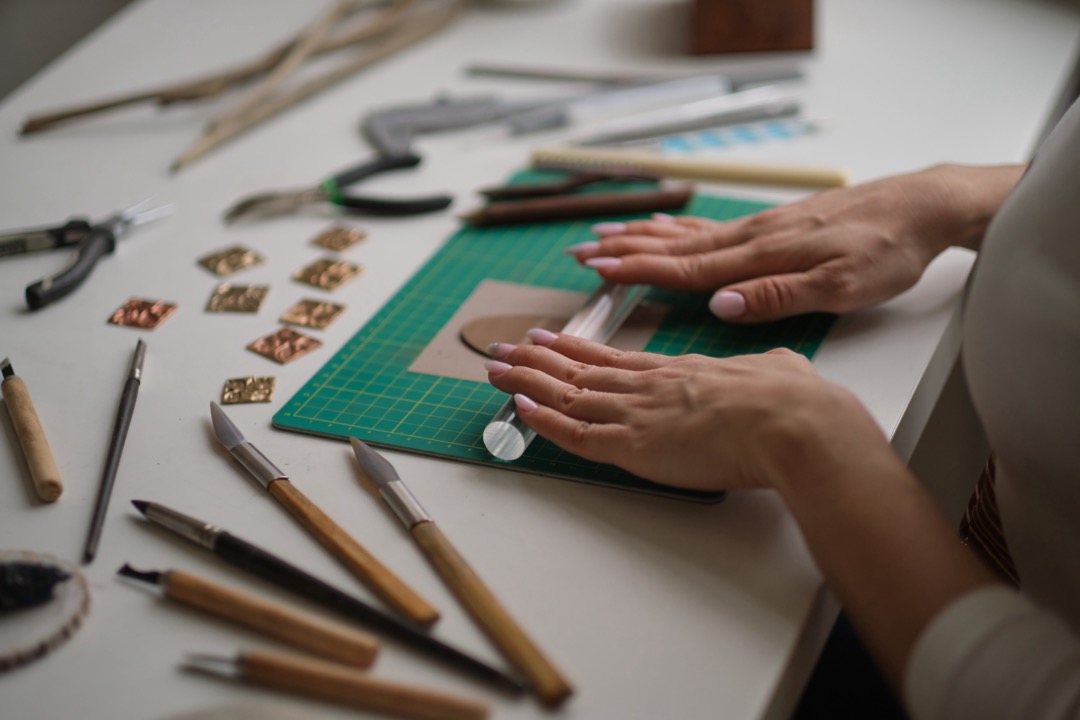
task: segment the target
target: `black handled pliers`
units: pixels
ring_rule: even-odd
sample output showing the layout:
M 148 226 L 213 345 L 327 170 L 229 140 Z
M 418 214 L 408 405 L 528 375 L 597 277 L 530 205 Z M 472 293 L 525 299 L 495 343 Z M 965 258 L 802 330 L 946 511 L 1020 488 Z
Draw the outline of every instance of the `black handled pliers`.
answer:
M 74 247 L 75 251 L 70 262 L 57 273 L 28 286 L 25 291 L 26 302 L 31 310 L 39 309 L 66 296 L 83 282 L 100 259 L 115 250 L 116 242 L 133 228 L 171 213 L 172 205 L 144 209 L 147 200 L 120 211 L 97 223 L 74 217 L 61 226 L 18 230 L 0 234 L 0 258 L 29 252 L 65 247 Z
M 407 199 L 395 199 L 345 194 L 342 189 L 374 175 L 391 170 L 415 167 L 422 160 L 419 156 L 411 154 L 396 155 L 382 155 L 327 178 L 315 187 L 301 189 L 255 194 L 239 201 L 225 212 L 225 221 L 230 224 L 243 217 L 257 217 L 262 218 L 293 213 L 307 205 L 326 203 L 339 206 L 349 212 L 388 216 L 401 216 L 426 213 L 441 210 L 449 206 L 453 199 L 447 195 L 437 195 Z

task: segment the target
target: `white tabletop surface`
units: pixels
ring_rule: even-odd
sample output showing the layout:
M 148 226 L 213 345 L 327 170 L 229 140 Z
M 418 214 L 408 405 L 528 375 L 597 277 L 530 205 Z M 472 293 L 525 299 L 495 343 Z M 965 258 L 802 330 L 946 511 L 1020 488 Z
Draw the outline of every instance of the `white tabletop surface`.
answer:
M 36 501 L 8 418 L 0 419 L 0 548 L 37 550 L 75 561 L 81 552 L 123 380 L 137 338 L 149 344 L 144 378 L 98 559 L 84 570 L 93 594 L 88 621 L 67 644 L 30 666 L 0 675 L 0 715 L 12 718 L 156 718 L 243 701 L 270 700 L 319 718 L 356 716 L 336 708 L 179 672 L 177 665 L 187 652 L 231 653 L 270 642 L 160 601 L 115 580 L 124 561 L 145 569 L 182 569 L 283 600 L 284 596 L 185 543 L 145 528 L 127 504 L 132 497 L 157 501 L 225 527 L 366 598 L 370 596 L 216 447 L 209 429 L 208 407 L 227 378 L 274 374 L 279 382 L 273 405 L 240 405 L 227 410 L 246 435 L 373 552 L 444 612 L 435 634 L 496 664 L 501 662 L 387 511 L 360 490 L 346 444 L 271 429 L 274 412 L 383 304 L 456 227 L 450 213 L 403 220 L 360 219 L 371 238 L 345 255 L 367 267 L 363 276 L 326 297 L 349 309 L 319 336 L 324 348 L 284 367 L 247 352 L 245 344 L 276 329 L 279 313 L 309 292 L 288 277 L 319 255 L 306 241 L 331 222 L 328 212 L 227 229 L 219 218 L 228 203 L 254 190 L 311 183 L 369 153 L 356 128 L 362 113 L 397 102 L 426 99 L 441 91 L 535 94 L 549 85 L 466 77 L 468 61 L 620 71 L 717 67 L 718 60 L 679 56 L 683 6 L 650 0 L 475 3 L 452 29 L 268 123 L 173 177 L 165 168 L 227 100 L 159 111 L 148 107 L 121 111 L 29 139 L 17 138 L 20 122 L 33 113 L 211 70 L 252 55 L 301 26 L 322 5 L 281 0 L 146 0 L 136 3 L 0 104 L 0 226 L 51 224 L 77 214 L 99 217 L 148 196 L 177 205 L 175 215 L 130 235 L 74 295 L 37 313 L 24 310 L 22 288 L 63 265 L 63 251 L 0 261 L 0 349 L 30 388 L 67 487 L 51 506 Z M 588 718 L 784 717 L 799 694 L 830 618 L 822 582 L 788 514 L 769 492 L 736 493 L 719 506 L 702 506 L 398 453 L 387 455 L 458 548 L 577 687 L 577 693 L 558 716 Z M 823 128 L 814 136 L 725 151 L 729 157 L 845 166 L 857 182 L 942 161 L 1013 162 L 1027 158 L 1074 65 L 1080 14 L 1075 5 L 1047 0 L 824 0 L 818 4 L 817 50 L 803 58 L 805 80 L 794 86 Z M 971 256 L 955 250 L 937 261 L 919 286 L 889 304 L 839 321 L 815 360 L 822 373 L 856 391 L 906 456 L 955 354 L 955 310 Z M 377 179 L 364 187 L 386 194 L 452 190 L 460 210 L 474 205 L 472 191 L 525 165 L 530 144 L 487 129 L 422 138 L 420 170 Z M 530 699 L 510 700 L 388 641 L 373 674 L 488 700 L 496 717 L 540 717 L 546 714 Z M 236 243 L 258 250 L 268 262 L 235 278 L 272 287 L 260 314 L 211 316 L 202 310 L 217 281 L 195 259 Z M 177 303 L 177 313 L 152 333 L 108 325 L 109 315 L 133 295 Z M 713 191 L 782 198 L 795 195 L 719 186 Z

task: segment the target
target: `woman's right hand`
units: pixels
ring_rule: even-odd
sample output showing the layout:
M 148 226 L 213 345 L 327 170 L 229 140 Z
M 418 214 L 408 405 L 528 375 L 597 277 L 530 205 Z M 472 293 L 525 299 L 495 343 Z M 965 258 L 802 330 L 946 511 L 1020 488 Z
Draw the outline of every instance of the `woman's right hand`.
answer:
M 721 319 L 736 322 L 759 322 L 815 311 L 843 313 L 882 302 L 913 286 L 931 260 L 950 245 L 977 248 L 990 219 L 1021 175 L 1023 166 L 984 167 L 940 165 L 915 173 L 895 176 L 864 184 L 822 192 L 803 200 L 727 222 L 688 217 L 668 217 L 625 223 L 602 223 L 594 228 L 601 239 L 567 248 L 579 261 L 595 269 L 604 279 L 619 283 L 646 284 L 691 291 L 714 291 L 709 308 Z

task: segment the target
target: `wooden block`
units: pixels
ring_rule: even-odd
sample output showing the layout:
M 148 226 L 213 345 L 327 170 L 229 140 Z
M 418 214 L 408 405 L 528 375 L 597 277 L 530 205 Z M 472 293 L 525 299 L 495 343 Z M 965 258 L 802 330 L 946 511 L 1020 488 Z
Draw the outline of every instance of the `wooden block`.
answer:
M 813 0 L 692 0 L 690 43 L 691 53 L 698 54 L 742 53 L 811 50 L 813 46 Z

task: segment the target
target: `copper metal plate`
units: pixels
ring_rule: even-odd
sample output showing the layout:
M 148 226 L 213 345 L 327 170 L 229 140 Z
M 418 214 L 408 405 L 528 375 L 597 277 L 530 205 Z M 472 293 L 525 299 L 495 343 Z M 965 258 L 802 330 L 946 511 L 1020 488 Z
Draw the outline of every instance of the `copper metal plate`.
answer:
M 332 322 L 345 310 L 345 306 L 333 303 L 309 299 L 303 299 L 287 310 L 280 318 L 280 322 L 317 329 L 324 329 Z
M 147 329 L 154 329 L 172 314 L 177 309 L 176 305 L 160 301 L 134 298 L 115 311 L 109 319 L 109 323 L 125 326 Z
M 259 285 L 238 285 L 222 284 L 215 289 L 206 306 L 206 312 L 220 312 L 257 313 L 269 290 L 269 286 Z
M 288 328 L 282 328 L 277 332 L 259 339 L 248 345 L 248 349 L 281 364 L 285 364 L 320 347 L 323 343 L 316 339 L 302 334 Z
M 298 271 L 293 275 L 294 279 L 325 290 L 333 290 L 357 275 L 362 271 L 362 267 L 345 261 L 338 261 L 327 259 L 322 259 Z
M 336 225 L 320 233 L 311 240 L 312 244 L 337 252 L 346 250 L 367 237 L 367 232 L 358 228 Z
M 222 389 L 221 400 L 222 404 L 259 403 L 266 403 L 272 401 L 276 383 L 276 377 L 251 377 L 227 379 Z
M 234 246 L 198 259 L 199 264 L 219 276 L 227 276 L 239 271 L 262 263 L 265 259 L 256 253 L 241 246 Z

